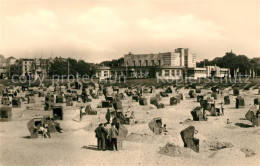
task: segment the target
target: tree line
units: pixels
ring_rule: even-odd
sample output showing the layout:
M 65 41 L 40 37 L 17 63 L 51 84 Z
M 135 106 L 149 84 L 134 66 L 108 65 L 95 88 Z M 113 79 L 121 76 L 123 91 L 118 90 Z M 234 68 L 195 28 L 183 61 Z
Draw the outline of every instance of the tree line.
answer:
M 212 66 L 218 66 L 222 68 L 229 68 L 232 76 L 234 75 L 234 71 L 239 73 L 242 75 L 247 75 L 251 74 L 251 77 L 253 74 L 257 75 L 255 76 L 260 75 L 260 57 L 256 57 L 251 59 L 244 55 L 236 55 L 236 54 L 232 52 L 228 52 L 222 57 L 217 57 L 212 60 L 205 59 L 205 60 L 198 62 L 197 63 L 197 67 Z M 71 58 L 64 59 L 56 57 L 53 61 L 50 68 L 50 76 L 55 75 L 67 75 L 69 69 L 69 74 L 72 75 L 87 75 L 91 76 L 93 73 L 92 69 L 96 66 L 107 66 L 111 67 L 116 66 L 122 66 L 124 63 L 124 58 L 122 57 L 118 59 L 114 59 L 110 61 L 104 61 L 100 63 L 97 64 L 85 62 L 84 60 L 78 60 Z
M 253 75 L 257 76 L 260 75 L 260 57 L 257 57 L 250 59 L 246 56 L 244 55 L 236 55 L 236 54 L 232 52 L 228 52 L 222 57 L 217 57 L 212 60 L 204 59 L 203 61 L 197 62 L 197 67 L 212 66 L 218 66 L 222 68 L 229 68 L 232 76 L 234 75 L 234 72 L 236 72 L 242 75 L 249 75 L 253 76 Z
M 83 60 L 78 60 L 71 58 L 64 59 L 56 57 L 51 64 L 49 74 L 51 75 L 49 76 L 57 75 L 61 76 L 64 75 L 72 75 L 76 76 L 77 74 L 80 76 L 87 75 L 91 76 L 92 74 L 91 68 L 93 65 L 92 63 L 88 63 Z
M 124 62 L 124 58 L 114 59 L 110 61 L 104 61 L 100 63 L 97 64 L 85 62 L 84 60 L 78 60 L 71 58 L 64 59 L 62 58 L 56 57 L 51 64 L 50 70 L 49 75 L 50 73 L 50 76 L 58 75 L 60 76 L 64 75 L 68 75 L 68 72 L 71 75 L 77 75 L 77 74 L 82 76 L 85 75 L 92 76 L 93 73 L 92 68 L 96 66 L 110 66 L 108 67 L 117 66 L 121 66 Z

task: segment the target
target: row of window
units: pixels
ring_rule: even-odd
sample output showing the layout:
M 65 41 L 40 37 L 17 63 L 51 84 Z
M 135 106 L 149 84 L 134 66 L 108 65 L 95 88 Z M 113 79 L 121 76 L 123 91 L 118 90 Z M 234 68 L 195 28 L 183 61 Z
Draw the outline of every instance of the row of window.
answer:
M 139 71 L 128 73 L 131 74 L 133 76 L 142 76 L 149 75 L 149 72 L 148 71 L 138 70 Z M 118 75 L 116 76 L 124 75 L 124 76 L 126 75 L 126 71 L 123 71 L 123 73 L 120 71 L 111 71 L 111 76 L 113 76 Z M 104 71 L 104 77 L 108 77 L 109 75 L 108 71 Z M 102 76 L 101 71 L 98 71 L 97 74 L 98 77 L 101 77 Z
M 145 62 L 145 66 L 154 66 L 158 65 L 159 67 L 161 64 L 161 60 L 158 60 L 158 62 L 156 65 L 155 60 L 151 60 L 150 65 L 148 60 L 143 61 Z M 142 66 L 143 62 L 142 64 L 142 60 L 138 60 L 138 61 L 133 60 L 132 62 L 132 66 Z M 127 67 L 129 65 L 127 61 L 126 63 Z
M 181 72 L 182 74 L 181 70 L 164 70 L 164 76 L 175 76 L 173 77 L 177 76 L 181 76 L 182 75 Z M 162 71 L 159 71 L 158 74 L 158 76 L 162 76 Z
M 194 73 L 206 73 L 206 71 L 204 70 L 198 70 L 194 71 Z
M 164 70 L 164 76 L 173 76 L 173 77 L 177 76 L 181 76 L 182 74 L 182 70 L 176 69 L 178 70 Z M 137 70 L 139 71 L 128 73 L 132 75 L 130 76 L 149 76 L 149 72 L 147 71 L 141 70 Z M 115 76 L 115 75 L 119 76 L 122 75 L 126 75 L 126 71 L 123 71 L 123 73 L 120 71 L 111 71 L 111 76 Z M 108 77 L 109 76 L 109 72 L 108 71 L 104 71 L 103 74 L 104 77 Z M 101 71 L 98 71 L 97 74 L 98 77 L 101 77 L 102 75 Z M 158 76 L 162 76 L 162 70 L 160 71 L 158 71 L 157 74 Z

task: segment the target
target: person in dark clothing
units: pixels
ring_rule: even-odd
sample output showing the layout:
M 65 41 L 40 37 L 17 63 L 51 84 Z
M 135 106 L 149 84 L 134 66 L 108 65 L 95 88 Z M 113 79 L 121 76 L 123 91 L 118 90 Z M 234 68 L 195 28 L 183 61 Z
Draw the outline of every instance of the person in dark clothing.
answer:
M 239 106 L 239 101 L 240 100 L 236 99 L 236 107 L 238 110 Z
M 105 117 L 107 121 L 108 125 L 110 122 L 110 117 L 111 119 L 110 111 L 111 110 L 107 109 L 107 112 Z
M 81 107 L 80 110 L 80 123 L 82 121 L 83 113 L 82 112 L 82 108 L 84 107 Z
M 82 95 L 82 102 L 85 103 L 86 103 L 86 94 L 84 93 L 83 95 L 83 91 L 81 97 Z
M 97 141 L 98 146 L 98 150 L 101 150 L 105 151 L 106 149 L 106 141 L 105 143 L 107 132 L 102 123 L 98 125 L 100 126 L 95 129 L 95 130 Z
M 58 132 L 61 133 L 62 133 L 62 129 L 60 125 L 60 123 L 54 122 L 55 127 Z
M 166 124 L 164 124 L 163 127 L 163 132 L 168 132 L 166 128 Z

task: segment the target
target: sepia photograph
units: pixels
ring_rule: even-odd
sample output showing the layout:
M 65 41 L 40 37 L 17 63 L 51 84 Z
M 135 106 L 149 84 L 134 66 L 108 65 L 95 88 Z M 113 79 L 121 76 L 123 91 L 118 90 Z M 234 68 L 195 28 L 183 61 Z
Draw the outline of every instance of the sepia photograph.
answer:
M 0 166 L 62 166 L 66 165 L 107 166 L 162 166 L 166 165 L 209 166 L 260 166 L 260 0 L 0 0 Z

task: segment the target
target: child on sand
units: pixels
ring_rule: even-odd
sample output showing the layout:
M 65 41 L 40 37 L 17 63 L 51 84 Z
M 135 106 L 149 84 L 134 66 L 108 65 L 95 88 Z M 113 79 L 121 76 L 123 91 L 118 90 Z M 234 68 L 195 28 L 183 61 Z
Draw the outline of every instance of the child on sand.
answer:
M 221 110 L 223 116 L 224 114 L 224 109 L 223 102 L 221 102 Z

